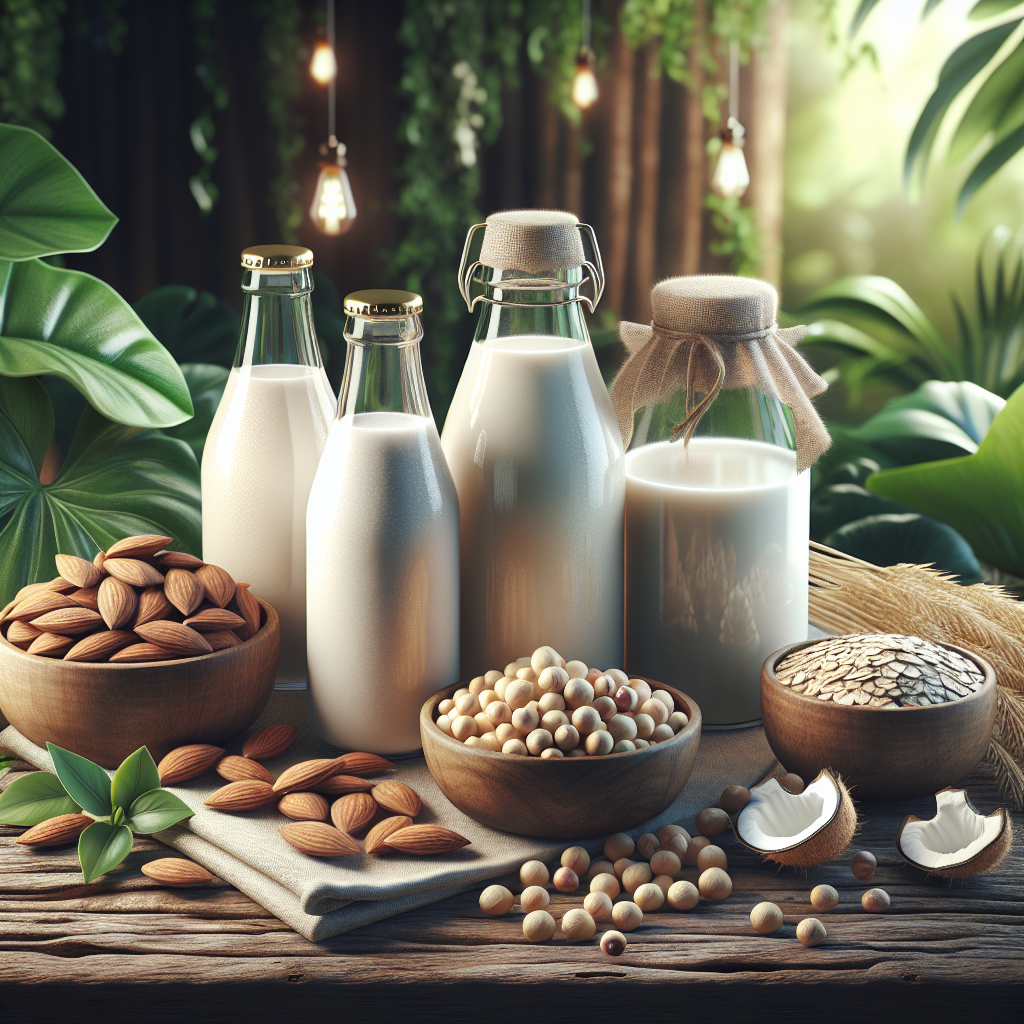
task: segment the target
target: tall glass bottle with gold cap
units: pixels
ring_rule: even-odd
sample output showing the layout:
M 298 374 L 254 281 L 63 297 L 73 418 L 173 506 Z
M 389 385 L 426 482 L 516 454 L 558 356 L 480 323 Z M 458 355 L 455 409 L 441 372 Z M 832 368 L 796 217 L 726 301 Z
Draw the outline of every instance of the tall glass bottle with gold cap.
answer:
M 238 348 L 225 390 L 206 441 L 202 462 L 203 558 L 226 569 L 237 581 L 250 583 L 253 593 L 272 604 L 280 617 L 281 647 L 277 684 L 302 684 L 306 678 L 306 507 L 310 489 L 336 407 L 316 340 L 311 305 L 313 253 L 302 246 L 270 245 L 250 247 L 242 252 L 244 307 Z

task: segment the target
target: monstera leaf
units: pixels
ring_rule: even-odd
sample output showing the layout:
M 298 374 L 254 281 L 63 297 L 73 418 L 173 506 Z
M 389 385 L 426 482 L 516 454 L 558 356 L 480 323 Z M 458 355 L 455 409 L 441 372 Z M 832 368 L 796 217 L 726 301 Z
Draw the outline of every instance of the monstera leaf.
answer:
M 192 419 L 175 427 L 166 429 L 164 433 L 188 443 L 197 460 L 201 462 L 205 441 L 222 396 L 229 374 L 228 370 L 220 366 L 202 363 L 185 363 L 180 367 L 188 386 L 195 413 Z
M 0 255 L 2 259 L 18 261 L 65 252 L 92 251 L 104 242 L 117 221 L 77 170 L 49 143 L 31 129 L 5 124 L 0 124 Z
M 52 267 L 35 260 L 17 263 L 0 260 L 0 374 L 15 377 L 51 374 L 64 378 L 80 390 L 95 409 L 116 422 L 148 427 L 173 426 L 189 418 L 193 411 L 186 384 L 172 357 L 146 329 L 129 305 L 104 283 L 87 274 Z
M 230 368 L 238 342 L 240 316 L 228 302 L 213 295 L 184 285 L 165 285 L 152 290 L 135 304 L 134 309 L 145 326 L 170 352 L 179 363 L 208 363 Z
M 90 558 L 126 535 L 145 533 L 165 534 L 174 538 L 174 548 L 199 553 L 201 545 L 200 490 L 197 462 L 187 444 L 156 431 L 114 424 L 89 407 L 82 416 L 71 448 L 54 483 L 43 486 L 39 481 L 39 471 L 53 431 L 53 412 L 47 392 L 35 379 L 0 378 L 0 605 L 8 602 L 22 585 L 54 577 L 54 556 L 59 552 Z

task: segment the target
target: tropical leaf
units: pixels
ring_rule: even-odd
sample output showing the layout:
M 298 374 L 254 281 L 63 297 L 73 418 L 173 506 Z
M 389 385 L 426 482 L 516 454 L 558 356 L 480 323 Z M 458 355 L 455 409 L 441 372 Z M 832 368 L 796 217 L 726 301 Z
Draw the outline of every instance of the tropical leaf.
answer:
M 84 273 L 52 267 L 36 260 L 17 263 L 0 260 L 0 374 L 17 377 L 53 374 L 74 384 L 97 410 L 114 421 L 139 426 L 173 426 L 193 415 L 187 387 L 173 358 L 146 329 L 129 305 L 106 284 Z
M 152 290 L 136 303 L 134 308 L 145 327 L 163 344 L 179 363 L 204 363 L 230 367 L 238 344 L 240 318 L 238 312 L 225 300 L 185 285 L 166 285 Z
M 979 558 L 1016 576 L 1024 576 L 1024 414 L 1024 390 L 1024 386 L 1015 391 L 994 421 L 976 452 L 969 456 L 882 470 L 868 478 L 866 487 L 873 492 L 904 503 L 952 526 L 967 540 Z
M 132 804 L 128 812 L 127 824 L 135 833 L 150 834 L 161 831 L 192 815 L 193 811 L 179 797 L 162 789 L 156 788 L 148 792 L 139 795 Z
M 114 807 L 123 809 L 126 814 L 135 800 L 143 794 L 160 788 L 160 777 L 155 763 L 147 748 L 144 745 L 127 757 L 116 771 L 111 784 L 111 799 Z
M 972 20 L 982 20 L 1002 14 L 1021 5 L 1022 0 L 978 0 L 967 16 Z M 928 0 L 929 4 L 936 4 L 942 0 Z
M 0 230 L 0 259 L 19 261 L 60 253 L 91 251 L 103 243 L 118 220 L 101 201 L 79 172 L 48 142 L 33 130 L 8 124 L 0 124 Z
M 48 445 L 53 416 L 44 390 L 36 380 L 4 380 L 0 390 L 0 603 L 6 603 L 23 584 L 53 578 L 55 555 L 59 552 L 90 558 L 127 534 L 156 533 L 174 537 L 174 547 L 199 554 L 201 547 L 200 489 L 197 461 L 188 446 L 155 430 L 143 430 L 111 423 L 89 407 L 82 416 L 72 445 L 55 481 L 46 487 L 38 481 L 42 455 Z M 27 429 L 24 409 L 40 409 L 38 421 Z M 50 428 L 45 428 L 48 409 Z
M 164 433 L 185 442 L 192 450 L 197 460 L 201 463 L 205 441 L 222 396 L 230 372 L 221 366 L 199 363 L 185 363 L 180 367 L 189 389 L 190 395 L 195 412 L 191 419 L 177 426 L 164 429 Z
M 47 749 L 52 761 L 56 775 L 67 794 L 89 814 L 99 817 L 107 817 L 112 813 L 111 780 L 102 768 L 86 758 L 48 742 Z
M 943 0 L 927 0 L 922 11 L 922 20 L 925 18 L 943 2 Z
M 980 187 L 1024 147 L 1024 123 L 990 149 L 971 172 L 962 187 L 958 198 L 956 212 L 959 219 L 970 200 Z
M 818 489 L 812 497 L 810 511 L 810 535 L 812 539 L 823 542 L 829 534 L 851 522 L 871 516 L 893 513 L 904 513 L 913 511 L 906 506 L 875 495 L 856 483 L 835 483 Z
M 1023 40 L 987 78 L 969 104 L 955 132 L 947 153 L 947 160 L 952 164 L 968 155 L 990 132 L 997 134 L 997 141 L 1024 122 L 1024 42 Z
M 861 0 L 850 23 L 848 30 L 848 38 L 852 40 L 857 34 L 867 18 L 880 1 L 878 0 Z
M 81 808 L 67 793 L 55 774 L 43 771 L 27 773 L 12 781 L 0 795 L 0 823 L 11 825 L 31 826 L 60 815 L 80 812 Z
M 111 870 L 123 861 L 132 848 L 134 840 L 132 831 L 124 825 L 117 825 L 98 821 L 88 827 L 79 837 L 78 854 L 85 882 L 89 883 Z

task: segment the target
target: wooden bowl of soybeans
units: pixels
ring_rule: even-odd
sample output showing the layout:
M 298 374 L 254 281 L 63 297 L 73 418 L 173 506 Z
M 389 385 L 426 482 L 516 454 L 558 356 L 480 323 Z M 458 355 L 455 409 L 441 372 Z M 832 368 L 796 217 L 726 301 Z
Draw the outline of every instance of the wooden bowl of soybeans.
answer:
M 672 687 L 645 677 L 641 677 L 652 689 L 670 692 L 677 709 L 688 716 L 688 723 L 672 737 L 645 748 L 613 753 L 548 759 L 469 746 L 443 731 L 437 724 L 439 705 L 466 685 L 461 683 L 445 688 L 427 700 L 420 711 L 420 728 L 424 756 L 433 778 L 446 797 L 471 818 L 496 829 L 521 836 L 557 839 L 598 837 L 629 829 L 658 815 L 672 804 L 689 778 L 697 754 L 702 718 L 698 705 L 690 697 Z

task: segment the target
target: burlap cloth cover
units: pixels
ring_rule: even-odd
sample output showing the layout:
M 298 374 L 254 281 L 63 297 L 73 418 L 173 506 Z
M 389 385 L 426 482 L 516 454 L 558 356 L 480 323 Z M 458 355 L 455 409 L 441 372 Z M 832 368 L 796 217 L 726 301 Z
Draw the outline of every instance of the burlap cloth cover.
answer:
M 578 219 L 571 213 L 552 210 L 518 210 L 495 213 L 486 218 L 486 226 L 478 262 L 485 266 L 502 270 L 515 270 L 533 274 L 548 270 L 582 266 L 586 259 L 578 228 Z
M 697 275 L 667 279 L 654 287 L 651 294 L 653 320 L 649 326 L 622 321 L 619 325 L 619 338 L 631 354 L 613 382 L 611 397 L 626 448 L 632 437 L 634 414 L 646 405 L 663 402 L 682 389 L 686 391 L 686 418 L 675 428 L 673 439 L 689 440 L 701 417 L 722 389 L 757 388 L 785 403 L 792 411 L 796 432 L 798 472 L 810 467 L 828 448 L 832 440 L 809 398 L 826 391 L 827 385 L 792 347 L 806 335 L 806 327 L 780 328 L 776 322 L 777 292 L 764 281 L 721 275 Z

